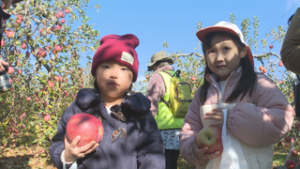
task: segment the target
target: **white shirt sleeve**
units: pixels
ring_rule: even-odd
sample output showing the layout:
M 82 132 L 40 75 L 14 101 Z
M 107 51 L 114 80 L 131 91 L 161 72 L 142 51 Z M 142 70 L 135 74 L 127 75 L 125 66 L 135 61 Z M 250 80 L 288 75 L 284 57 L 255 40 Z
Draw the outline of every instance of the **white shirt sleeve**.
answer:
M 62 153 L 61 154 L 61 158 L 60 156 L 61 160 L 61 161 L 63 164 L 63 169 L 66 169 L 66 165 L 68 164 L 72 164 L 70 168 L 68 169 L 77 169 L 77 162 L 76 161 L 68 162 L 65 161 L 65 155 L 64 157 L 65 150 L 64 149 Z

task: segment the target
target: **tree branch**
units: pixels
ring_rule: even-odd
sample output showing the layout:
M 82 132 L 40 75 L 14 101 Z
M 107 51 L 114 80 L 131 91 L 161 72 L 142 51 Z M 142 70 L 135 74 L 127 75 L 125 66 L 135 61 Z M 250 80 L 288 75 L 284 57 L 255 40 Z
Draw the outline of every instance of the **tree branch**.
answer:
M 278 58 L 278 59 L 282 58 L 276 53 L 272 52 L 267 52 L 269 53 L 261 54 L 255 54 L 254 53 L 253 58 L 261 59 L 266 56 L 274 56 Z M 192 52 L 194 53 L 186 54 L 177 54 L 169 56 L 170 57 L 174 58 L 179 57 L 186 57 L 195 55 L 196 56 L 202 58 L 204 57 L 204 55 L 196 53 L 197 52 Z
M 276 56 L 279 60 L 281 57 L 279 55 L 273 52 L 267 52 L 269 53 L 261 54 L 256 54 L 252 56 L 255 58 L 263 58 L 265 56 Z

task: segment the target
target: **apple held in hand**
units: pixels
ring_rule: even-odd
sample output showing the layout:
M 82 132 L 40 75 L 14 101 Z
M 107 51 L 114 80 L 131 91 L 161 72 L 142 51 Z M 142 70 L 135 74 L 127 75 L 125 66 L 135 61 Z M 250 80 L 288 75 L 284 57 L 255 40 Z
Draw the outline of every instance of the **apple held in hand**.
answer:
M 208 147 L 208 150 L 204 153 L 208 154 L 215 153 L 213 152 L 220 151 L 220 154 L 223 150 L 222 140 L 221 129 L 222 128 L 216 127 L 205 127 L 198 133 L 197 138 L 197 144 L 200 149 L 205 148 L 203 147 Z
M 95 141 L 98 143 L 101 141 L 104 133 L 104 129 L 102 123 L 99 119 L 92 115 L 85 113 L 80 113 L 73 115 L 68 121 L 66 127 L 66 137 L 68 142 L 70 143 L 79 135 L 82 137 L 77 145 L 79 147 L 83 146 L 91 142 L 91 141 Z

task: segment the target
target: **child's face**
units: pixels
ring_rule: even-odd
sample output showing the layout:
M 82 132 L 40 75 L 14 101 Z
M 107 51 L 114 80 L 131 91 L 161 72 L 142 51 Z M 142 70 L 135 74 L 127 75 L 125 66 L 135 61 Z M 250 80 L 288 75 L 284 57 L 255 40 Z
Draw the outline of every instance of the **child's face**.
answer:
M 107 97 L 102 99 L 114 98 L 118 99 L 119 98 L 123 98 L 125 93 L 127 92 L 129 88 L 132 83 L 133 74 L 131 70 L 127 67 L 116 62 L 106 62 L 101 64 L 97 67 L 96 74 L 97 83 L 99 87 L 101 92 L 101 97 Z
M 231 38 L 216 34 L 213 38 L 211 42 L 211 48 L 205 50 L 206 60 L 208 65 L 211 70 L 211 71 L 220 76 L 220 80 L 226 80 L 230 75 L 233 71 L 237 70 L 240 65 L 240 59 L 246 56 L 246 51 L 244 50 L 240 52 L 239 51 L 237 46 Z

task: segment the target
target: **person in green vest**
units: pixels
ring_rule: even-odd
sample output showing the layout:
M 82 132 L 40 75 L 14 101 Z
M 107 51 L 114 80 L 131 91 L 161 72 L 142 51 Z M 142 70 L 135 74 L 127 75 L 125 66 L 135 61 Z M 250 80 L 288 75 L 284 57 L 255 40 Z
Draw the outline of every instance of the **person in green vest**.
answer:
M 180 131 L 183 126 L 184 122 L 184 118 L 176 118 L 172 113 L 167 105 L 169 97 L 168 98 L 169 93 L 168 89 L 170 86 L 171 80 L 171 76 L 166 73 L 167 72 L 174 74 L 174 69 L 172 65 L 174 62 L 172 58 L 166 56 L 165 52 L 158 52 L 153 55 L 151 59 L 151 63 L 148 67 L 148 71 L 154 71 L 150 80 L 149 83 L 146 96 L 151 102 L 151 111 L 155 119 L 162 136 L 165 150 L 166 162 L 166 169 L 177 169 L 177 162 L 179 155 L 179 135 Z

